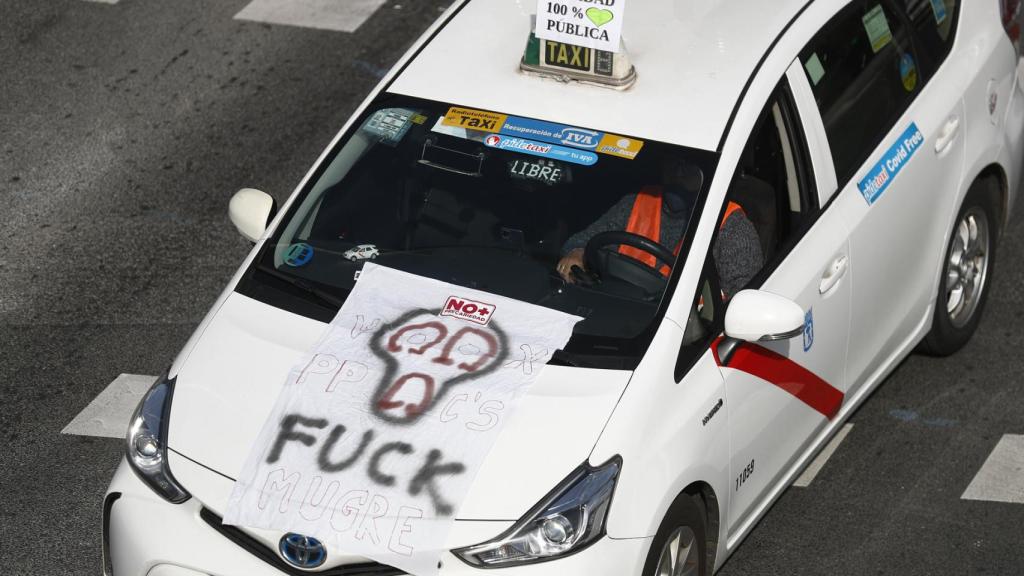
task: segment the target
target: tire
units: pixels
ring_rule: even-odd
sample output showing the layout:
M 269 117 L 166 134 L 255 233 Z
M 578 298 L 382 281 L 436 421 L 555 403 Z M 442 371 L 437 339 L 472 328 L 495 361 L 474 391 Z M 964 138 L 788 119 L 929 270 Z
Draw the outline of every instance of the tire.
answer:
M 939 284 L 931 330 L 922 343 L 921 351 L 936 356 L 948 356 L 960 350 L 971 338 L 979 325 L 987 299 L 995 267 L 997 240 L 1000 227 L 997 186 L 990 180 L 975 182 L 956 218 L 950 240 L 943 255 L 943 269 Z
M 643 572 L 643 576 L 708 576 L 707 558 L 706 517 L 702 500 L 697 496 L 682 494 L 671 506 L 656 535 L 652 542 Z M 679 562 L 685 565 L 682 570 L 678 570 Z M 689 546 L 685 545 L 689 541 Z

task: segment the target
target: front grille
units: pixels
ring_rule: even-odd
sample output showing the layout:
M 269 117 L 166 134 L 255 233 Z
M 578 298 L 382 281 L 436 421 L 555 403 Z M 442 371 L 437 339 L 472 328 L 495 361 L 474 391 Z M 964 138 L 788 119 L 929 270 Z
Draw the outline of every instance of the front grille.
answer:
M 292 566 L 283 561 L 276 553 L 254 538 L 236 527 L 222 524 L 222 518 L 215 513 L 206 508 L 201 508 L 200 517 L 210 526 L 231 541 L 282 572 L 294 576 L 309 576 L 313 574 L 320 576 L 397 576 L 405 573 L 393 567 L 377 563 L 368 563 L 340 566 L 320 571 L 305 571 Z

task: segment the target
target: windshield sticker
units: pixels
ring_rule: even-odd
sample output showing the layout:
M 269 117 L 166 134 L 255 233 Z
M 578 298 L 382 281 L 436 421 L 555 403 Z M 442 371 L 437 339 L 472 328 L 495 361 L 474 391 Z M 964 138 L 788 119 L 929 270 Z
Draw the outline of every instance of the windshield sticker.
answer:
M 445 125 L 445 118 L 442 117 L 437 121 L 432 129 L 433 132 L 450 136 L 482 143 L 486 137 L 488 133 L 475 132 L 471 132 L 465 129 Z
M 477 110 L 461 108 L 451 108 L 446 115 L 434 126 L 433 131 L 461 138 L 487 143 L 487 133 L 525 138 L 534 141 L 594 151 L 627 159 L 635 159 L 644 145 L 644 141 L 607 133 L 539 120 L 491 113 Z M 583 160 L 574 163 L 592 165 L 596 160 L 590 161 L 592 155 L 586 154 L 580 156 Z
M 946 5 L 944 0 L 931 0 L 931 4 L 935 18 L 937 26 L 941 26 L 944 23 L 948 16 Z
M 883 6 L 879 4 L 863 17 L 863 24 L 866 31 L 874 53 L 878 53 L 892 41 L 893 37 Z
M 537 181 L 550 185 L 556 185 L 562 182 L 564 175 L 564 169 L 552 161 L 546 160 L 540 160 L 536 162 L 521 159 L 517 159 L 509 163 L 509 174 L 512 178 Z
M 916 125 L 916 123 L 912 123 L 910 127 L 903 133 L 878 163 L 858 185 L 860 192 L 869 205 L 873 205 L 883 194 L 897 176 L 925 142 L 925 138 Z
M 804 65 L 809 78 L 813 85 L 817 86 L 826 75 L 826 71 L 817 53 L 813 53 Z
M 367 120 L 363 127 L 364 131 L 380 138 L 382 143 L 392 146 L 397 146 L 409 131 L 415 112 L 404 109 L 393 108 L 391 109 L 383 109 L 376 112 Z
M 900 61 L 900 72 L 903 85 L 907 92 L 913 92 L 917 86 L 918 76 L 916 65 L 912 56 L 908 53 L 904 53 Z
M 507 115 L 498 114 L 477 110 L 454 107 L 451 107 L 441 123 L 446 126 L 461 128 L 474 131 L 489 132 L 499 132 L 506 121 Z
M 554 351 L 564 348 L 580 318 L 554 310 L 409 274 L 368 263 L 348 298 L 317 343 L 294 364 L 232 490 L 224 516 L 224 524 L 310 535 L 328 547 L 356 554 L 418 576 L 436 576 L 456 514 L 467 497 L 470 486 L 519 402 L 542 374 Z
M 556 144 L 561 144 L 579 148 L 593 150 L 597 148 L 600 141 L 604 135 L 603 133 L 544 121 L 514 117 L 510 117 L 501 129 L 495 131 L 506 135 L 519 136 Z
M 576 149 L 519 138 L 493 134 L 484 139 L 484 145 L 501 150 L 510 150 L 536 156 L 589 166 L 597 163 L 598 157 L 595 153 Z
M 607 133 L 598 145 L 597 152 L 615 156 L 631 160 L 635 159 L 643 147 L 645 142 L 641 140 L 633 139 Z
M 285 254 L 284 259 L 285 264 L 292 267 L 300 267 L 304 266 L 310 262 L 314 255 L 314 251 L 312 247 L 304 243 L 297 243 L 289 247 Z
M 520 136 L 549 143 L 565 145 L 634 160 L 644 144 L 642 140 L 629 139 L 622 136 L 600 132 L 554 123 L 510 116 L 499 133 L 516 136 Z

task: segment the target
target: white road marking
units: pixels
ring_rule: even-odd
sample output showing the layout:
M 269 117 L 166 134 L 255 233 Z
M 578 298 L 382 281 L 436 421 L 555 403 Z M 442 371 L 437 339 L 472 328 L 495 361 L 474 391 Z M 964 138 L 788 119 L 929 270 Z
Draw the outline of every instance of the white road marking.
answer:
M 964 493 L 961 499 L 1024 504 L 1024 435 L 1004 435 Z
M 384 4 L 387 0 L 253 0 L 235 16 L 235 19 L 336 31 L 354 32 Z
M 118 0 L 84 0 L 87 1 L 97 3 L 116 4 L 120 1 Z
M 62 430 L 63 434 L 117 438 L 123 438 L 126 433 L 132 413 L 143 396 L 158 377 L 152 376 L 122 374 L 117 378 L 102 392 Z
M 796 487 L 808 487 L 820 472 L 830 458 L 835 452 L 853 427 L 853 423 L 847 423 L 843 427 L 833 438 L 810 464 L 793 484 Z

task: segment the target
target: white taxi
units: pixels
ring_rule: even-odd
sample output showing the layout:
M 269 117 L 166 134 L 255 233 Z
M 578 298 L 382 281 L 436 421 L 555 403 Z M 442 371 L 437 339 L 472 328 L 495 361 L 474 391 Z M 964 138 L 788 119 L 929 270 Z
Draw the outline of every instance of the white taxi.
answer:
M 380 253 L 377 247 L 371 244 L 364 244 L 351 249 L 345 252 L 342 256 L 347 259 L 354 262 L 354 261 L 370 259 L 376 259 Z
M 592 575 L 701 575 L 718 570 L 790 482 L 900 360 L 920 346 L 934 354 L 952 354 L 968 341 L 982 317 L 1000 236 L 1015 205 L 1024 154 L 1024 115 L 1016 0 L 707 0 L 631 2 L 623 30 L 627 49 L 614 54 L 531 36 L 531 15 L 520 1 L 461 0 L 451 7 L 370 95 L 279 212 L 268 195 L 245 189 L 231 202 L 232 221 L 256 247 L 169 370 L 145 397 L 128 433 L 126 457 L 109 487 L 104 508 L 105 571 L 116 576 L 164 576 L 292 574 L 395 574 L 397 569 L 323 544 L 313 536 L 227 525 L 222 521 L 233 485 L 293 363 L 314 343 L 356 284 L 363 261 L 349 261 L 353 248 L 373 244 L 378 265 L 581 316 L 569 343 L 543 367 L 454 511 L 454 526 L 438 570 L 441 574 Z M 452 415 L 474 420 L 488 415 L 469 398 Z

